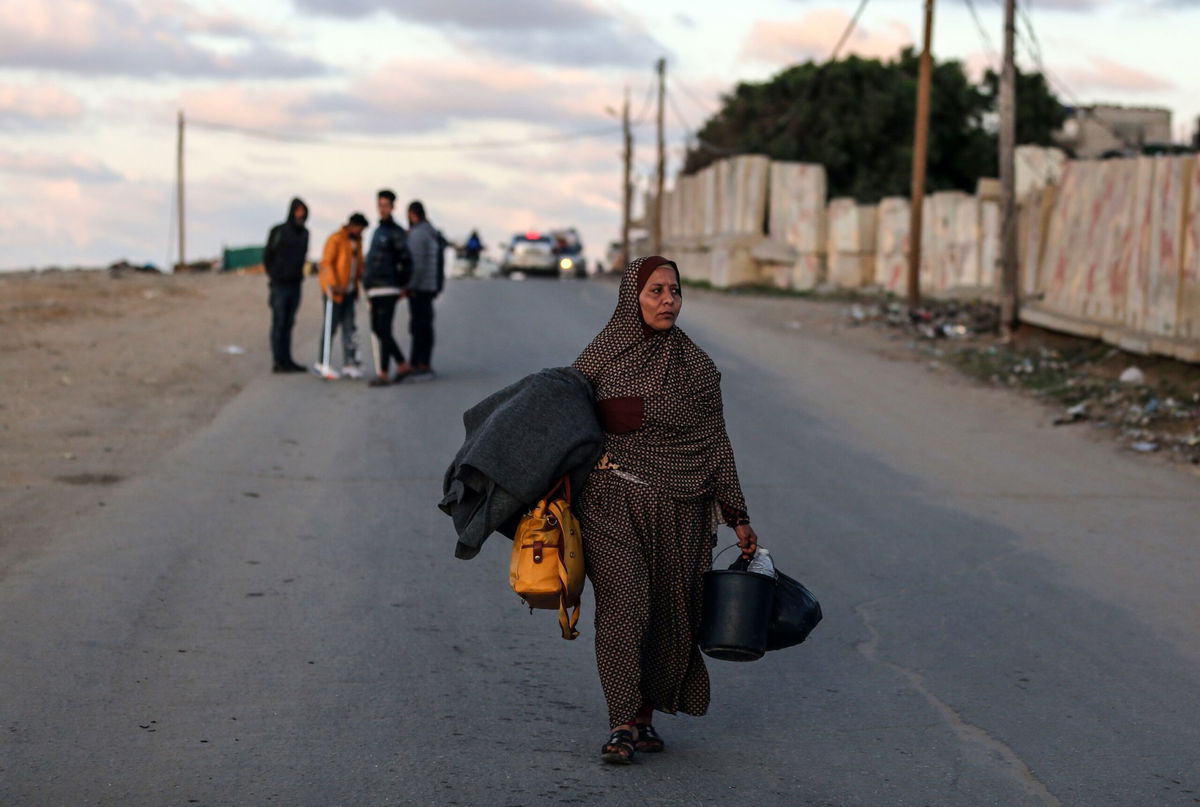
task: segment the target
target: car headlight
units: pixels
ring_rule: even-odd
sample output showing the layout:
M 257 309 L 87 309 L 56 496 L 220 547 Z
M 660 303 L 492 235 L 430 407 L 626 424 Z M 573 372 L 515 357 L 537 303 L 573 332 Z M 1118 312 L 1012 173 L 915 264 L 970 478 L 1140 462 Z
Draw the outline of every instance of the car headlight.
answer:
M 568 257 L 562 257 L 559 263 L 560 269 L 565 270 L 570 270 L 574 264 L 572 259 Z

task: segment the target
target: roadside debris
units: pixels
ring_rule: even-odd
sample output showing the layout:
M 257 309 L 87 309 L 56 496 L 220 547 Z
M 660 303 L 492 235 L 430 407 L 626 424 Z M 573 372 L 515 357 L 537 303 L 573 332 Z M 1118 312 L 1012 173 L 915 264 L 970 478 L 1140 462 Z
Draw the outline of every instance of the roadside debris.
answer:
M 923 356 L 930 371 L 946 363 L 986 383 L 1020 389 L 1062 407 L 1052 422 L 1056 427 L 1088 421 L 1094 429 L 1113 429 L 1114 436 L 1132 450 L 1141 453 L 1162 453 L 1200 466 L 1200 367 L 1170 360 L 1136 357 L 1096 341 L 1057 334 L 1030 326 L 1023 326 L 1009 344 L 998 342 L 999 309 L 986 301 L 931 301 L 917 309 L 910 309 L 902 302 L 891 298 L 874 305 L 859 302 L 845 309 L 845 318 L 855 326 L 872 322 L 910 334 L 908 347 Z

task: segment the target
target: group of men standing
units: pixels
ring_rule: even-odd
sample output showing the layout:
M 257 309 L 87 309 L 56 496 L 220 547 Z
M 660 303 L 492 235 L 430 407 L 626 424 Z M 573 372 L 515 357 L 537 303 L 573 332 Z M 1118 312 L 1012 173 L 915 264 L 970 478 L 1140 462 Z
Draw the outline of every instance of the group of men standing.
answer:
M 361 292 L 369 304 L 374 366 L 370 386 L 386 386 L 409 378 L 414 381 L 432 379 L 434 300 L 443 287 L 445 238 L 428 221 L 423 203 L 414 199 L 407 207 L 408 231 L 393 219 L 396 195 L 386 188 L 377 193 L 377 207 L 380 219 L 364 258 L 363 234 L 369 224 L 365 216 L 356 212 L 326 240 L 318 271 L 325 313 L 318 359 L 311 370 L 329 380 L 340 375 L 332 366 L 332 340 L 340 329 L 343 351 L 342 377 L 363 378 L 356 335 L 355 308 Z M 271 343 L 274 373 L 307 372 L 306 368 L 293 360 L 291 353 L 291 334 L 300 300 L 304 268 L 308 250 L 307 205 L 297 197 L 290 203 L 288 219 L 270 230 L 263 260 L 269 280 L 269 303 L 272 310 Z M 399 300 L 408 299 L 409 328 L 412 338 L 410 357 L 407 361 L 393 334 L 393 320 Z

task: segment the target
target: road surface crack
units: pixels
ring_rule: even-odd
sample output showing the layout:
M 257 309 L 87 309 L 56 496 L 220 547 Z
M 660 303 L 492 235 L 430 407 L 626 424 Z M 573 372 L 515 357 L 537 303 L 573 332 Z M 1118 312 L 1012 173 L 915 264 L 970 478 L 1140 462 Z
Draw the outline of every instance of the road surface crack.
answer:
M 855 609 L 869 633 L 869 638 L 856 646 L 860 653 L 870 661 L 882 665 L 903 677 L 915 691 L 923 697 L 962 742 L 980 746 L 1003 760 L 1006 772 L 1021 788 L 1047 807 L 1061 807 L 1061 803 L 1033 773 L 1028 766 L 1009 745 L 991 735 L 983 728 L 966 720 L 951 706 L 942 700 L 932 691 L 923 675 L 898 663 L 884 659 L 879 656 L 880 633 L 874 622 L 873 608 L 881 601 L 877 600 L 859 604 Z

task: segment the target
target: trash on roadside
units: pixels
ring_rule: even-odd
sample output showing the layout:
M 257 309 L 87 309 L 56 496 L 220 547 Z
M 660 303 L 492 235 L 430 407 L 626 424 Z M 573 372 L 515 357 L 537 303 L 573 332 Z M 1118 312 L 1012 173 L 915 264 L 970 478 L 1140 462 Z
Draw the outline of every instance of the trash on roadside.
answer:
M 222 348 L 222 352 L 223 352 L 229 355 L 242 355 L 246 353 L 246 349 L 238 345 L 230 344 Z
M 861 304 L 853 304 L 846 312 L 848 319 L 855 324 L 863 324 L 867 319 L 867 313 Z
M 1147 441 L 1140 441 L 1131 444 L 1131 448 L 1135 451 L 1142 453 L 1150 453 L 1158 451 L 1159 447 L 1158 443 Z
M 1064 416 L 1057 418 L 1053 421 L 1053 425 L 1065 425 L 1082 421 L 1087 420 L 1089 416 L 1086 401 L 1067 408 Z
M 1144 385 L 1146 380 L 1144 374 L 1137 366 L 1131 366 L 1120 374 L 1119 379 L 1120 383 L 1135 385 Z

